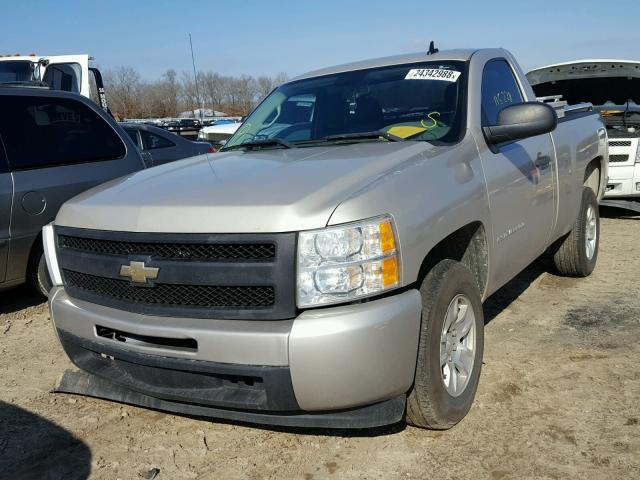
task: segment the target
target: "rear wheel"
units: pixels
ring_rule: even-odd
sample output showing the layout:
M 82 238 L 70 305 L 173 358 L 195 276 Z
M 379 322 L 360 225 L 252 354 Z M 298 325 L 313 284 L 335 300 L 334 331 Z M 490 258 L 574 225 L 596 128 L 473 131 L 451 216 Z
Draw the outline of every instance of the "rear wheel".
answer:
M 474 399 L 480 376 L 483 352 L 483 335 L 484 323 L 480 291 L 472 273 L 461 264 L 452 260 L 443 260 L 435 266 L 425 278 L 420 289 L 422 297 L 422 317 L 417 364 L 414 386 L 407 400 L 407 422 L 415 426 L 436 429 L 447 429 L 459 422 L 468 412 Z
M 600 223 L 597 198 L 591 188 L 584 188 L 582 200 L 577 219 L 571 232 L 558 243 L 554 255 L 554 262 L 557 269 L 562 275 L 581 277 L 585 277 L 591 274 L 595 267 L 597 260 L 600 232 Z

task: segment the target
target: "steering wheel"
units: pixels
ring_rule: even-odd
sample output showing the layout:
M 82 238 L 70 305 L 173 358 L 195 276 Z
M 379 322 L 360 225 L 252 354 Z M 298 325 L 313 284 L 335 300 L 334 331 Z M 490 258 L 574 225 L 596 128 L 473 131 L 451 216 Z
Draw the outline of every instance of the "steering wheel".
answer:
M 311 122 L 307 122 L 303 123 L 299 123 L 289 126 L 282 130 L 276 135 L 278 138 L 285 139 L 295 132 L 306 129 L 310 129 L 311 125 Z

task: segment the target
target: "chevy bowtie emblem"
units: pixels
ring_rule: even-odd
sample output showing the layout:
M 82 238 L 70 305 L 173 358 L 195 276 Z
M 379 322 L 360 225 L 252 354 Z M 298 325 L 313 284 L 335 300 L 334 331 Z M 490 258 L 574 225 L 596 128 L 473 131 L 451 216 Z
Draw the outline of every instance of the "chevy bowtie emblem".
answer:
M 159 268 L 150 267 L 146 267 L 144 262 L 136 261 L 130 261 L 129 265 L 122 265 L 120 269 L 120 275 L 130 278 L 132 282 L 145 284 L 150 279 L 152 280 L 158 277 Z

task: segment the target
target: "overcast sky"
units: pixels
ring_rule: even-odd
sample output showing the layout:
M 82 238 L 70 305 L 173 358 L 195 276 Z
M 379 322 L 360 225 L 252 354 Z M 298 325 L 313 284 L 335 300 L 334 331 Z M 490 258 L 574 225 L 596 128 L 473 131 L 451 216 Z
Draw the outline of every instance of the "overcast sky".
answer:
M 192 34 L 197 68 L 227 74 L 272 75 L 283 71 L 291 76 L 321 67 L 362 59 L 425 50 L 432 38 L 441 49 L 464 47 L 503 47 L 512 50 L 525 69 L 580 58 L 620 58 L 640 60 L 640 0 L 618 0 L 614 2 L 561 0 L 552 1 L 492 0 L 485 1 L 377 0 L 358 1 L 340 0 L 305 1 L 247 0 L 239 1 L 152 0 L 91 2 L 87 1 L 23 1 L 3 1 L 0 35 L 0 54 L 33 53 L 40 55 L 89 53 L 103 70 L 120 65 L 133 66 L 146 79 L 155 79 L 165 70 L 173 68 L 179 72 L 191 70 L 188 34 Z

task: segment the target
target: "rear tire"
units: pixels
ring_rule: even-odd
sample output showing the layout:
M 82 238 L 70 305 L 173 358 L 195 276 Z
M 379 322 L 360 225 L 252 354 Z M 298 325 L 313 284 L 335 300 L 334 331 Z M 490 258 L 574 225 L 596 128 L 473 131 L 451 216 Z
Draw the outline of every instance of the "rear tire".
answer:
M 422 299 L 422 318 L 417 363 L 414 386 L 407 399 L 406 422 L 417 427 L 436 429 L 449 429 L 465 417 L 473 402 L 479 381 L 483 354 L 483 336 L 484 322 L 480 292 L 475 278 L 468 269 L 458 262 L 451 260 L 443 260 L 436 265 L 425 278 L 420 288 Z
M 29 262 L 27 273 L 27 280 L 34 290 L 43 296 L 47 297 L 52 287 L 52 283 L 50 279 L 43 250 L 39 249 L 33 252 Z
M 600 223 L 597 198 L 592 189 L 587 187 L 583 191 L 582 199 L 577 219 L 571 232 L 558 242 L 554 255 L 554 263 L 559 273 L 566 276 L 585 277 L 591 274 L 595 267 L 597 261 L 600 233 Z

